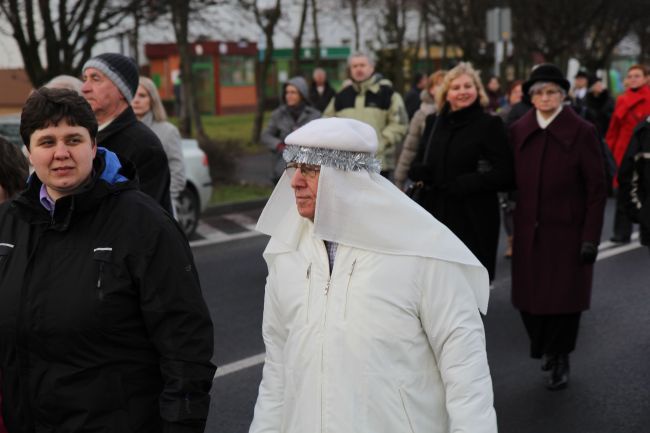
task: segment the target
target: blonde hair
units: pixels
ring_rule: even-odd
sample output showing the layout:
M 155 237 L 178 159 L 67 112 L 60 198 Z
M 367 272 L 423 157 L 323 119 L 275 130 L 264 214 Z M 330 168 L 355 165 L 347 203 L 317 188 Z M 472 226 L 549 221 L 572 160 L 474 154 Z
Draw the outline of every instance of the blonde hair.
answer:
M 150 98 L 150 110 L 153 114 L 153 120 L 157 122 L 167 121 L 167 116 L 159 94 L 157 89 L 154 83 L 150 78 L 146 77 L 140 76 L 139 81 L 139 85 L 143 87 L 147 92 Z
M 481 81 L 479 74 L 472 66 L 470 62 L 461 62 L 446 74 L 442 83 L 440 86 L 436 95 L 436 101 L 438 112 L 441 112 L 446 102 L 446 97 L 452 81 L 463 75 L 467 75 L 472 78 L 472 80 L 477 90 L 478 98 L 481 106 L 486 107 L 488 104 L 488 98 Z

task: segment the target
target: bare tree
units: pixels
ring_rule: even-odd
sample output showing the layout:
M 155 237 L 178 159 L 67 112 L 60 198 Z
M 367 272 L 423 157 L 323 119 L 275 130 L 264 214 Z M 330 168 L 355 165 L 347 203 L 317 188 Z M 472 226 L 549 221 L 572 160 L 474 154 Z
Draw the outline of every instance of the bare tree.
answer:
M 311 0 L 312 24 L 314 40 L 314 50 L 315 52 L 314 57 L 314 61 L 315 67 L 319 67 L 321 62 L 321 49 L 319 33 L 318 22 L 318 9 L 317 0 Z
M 361 0 L 347 0 L 350 7 L 351 17 L 354 30 L 354 48 L 357 53 L 360 49 L 360 36 L 359 17 L 358 13 Z
M 302 43 L 304 32 L 308 8 L 309 4 L 309 0 L 301 0 L 302 3 L 301 10 L 299 25 L 297 33 L 293 36 L 292 58 L 291 67 L 291 76 L 295 76 L 300 74 L 300 56 L 302 48 Z
M 90 58 L 93 47 L 100 39 L 115 36 L 118 25 L 133 7 L 138 7 L 142 0 L 119 1 L 101 0 L 80 0 L 73 2 L 62 0 L 57 2 L 26 0 L 0 0 L 0 17 L 9 25 L 11 33 L 18 45 L 27 75 L 34 86 L 38 87 L 59 74 L 80 75 L 83 64 Z M 44 51 L 44 60 L 39 54 Z
M 486 13 L 489 7 L 493 6 L 494 2 L 490 0 L 459 0 L 451 2 L 444 0 L 430 0 L 426 2 L 428 8 L 427 16 L 437 18 L 444 28 L 442 36 L 443 58 L 446 63 L 446 46 L 450 45 L 460 47 L 463 52 L 463 57 L 471 62 L 479 69 L 487 69 L 492 62 L 493 56 L 487 46 L 485 39 Z
M 170 0 L 169 4 L 171 11 L 171 18 L 178 48 L 181 65 L 181 76 L 183 99 L 183 106 L 180 125 L 181 133 L 186 136 L 191 136 L 192 124 L 196 131 L 196 136 L 200 142 L 208 141 L 208 138 L 204 130 L 196 97 L 195 81 L 193 77 L 192 64 L 192 58 L 188 32 L 188 28 L 192 7 L 206 6 L 202 0 L 196 0 L 193 3 L 185 0 Z
M 385 30 L 390 54 L 389 54 L 391 70 L 390 75 L 394 82 L 394 86 L 400 93 L 404 88 L 405 41 L 407 5 L 405 0 L 386 0 L 385 6 L 387 11 L 385 18 Z
M 265 103 L 264 89 L 271 65 L 272 55 L 274 48 L 274 43 L 273 38 L 276 26 L 281 16 L 281 0 L 275 0 L 275 5 L 269 8 L 261 9 L 254 0 L 239 0 L 240 4 L 247 9 L 253 11 L 256 22 L 264 34 L 266 45 L 262 62 L 260 66 L 256 84 L 257 105 L 252 134 L 252 141 L 256 143 L 259 142 L 263 123 Z

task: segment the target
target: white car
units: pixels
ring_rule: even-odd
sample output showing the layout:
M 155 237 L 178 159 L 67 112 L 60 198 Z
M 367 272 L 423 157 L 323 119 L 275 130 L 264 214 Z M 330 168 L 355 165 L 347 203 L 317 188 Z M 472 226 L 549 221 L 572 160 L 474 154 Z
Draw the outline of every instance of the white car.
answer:
M 176 218 L 188 238 L 194 234 L 201 215 L 209 203 L 212 192 L 212 182 L 209 172 L 208 156 L 199 148 L 198 143 L 195 139 L 182 139 L 182 147 L 186 176 L 186 187 L 175 204 Z M 0 135 L 22 148 L 23 144 L 19 132 L 20 119 L 19 115 L 1 115 L 0 120 Z
M 182 139 L 182 147 L 186 177 L 186 186 L 175 204 L 176 218 L 179 223 L 188 237 L 194 234 L 201 214 L 205 209 L 209 203 L 212 193 L 212 180 L 210 176 L 208 160 L 207 155 L 199 148 L 197 140 L 193 139 Z

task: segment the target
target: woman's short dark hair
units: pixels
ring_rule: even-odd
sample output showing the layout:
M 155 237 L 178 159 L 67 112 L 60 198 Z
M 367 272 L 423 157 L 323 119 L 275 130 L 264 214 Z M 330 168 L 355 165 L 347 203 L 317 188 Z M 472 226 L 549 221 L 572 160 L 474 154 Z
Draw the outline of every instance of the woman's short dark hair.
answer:
M 20 133 L 23 142 L 28 148 L 31 135 L 37 130 L 57 125 L 64 119 L 70 126 L 80 126 L 87 129 L 93 142 L 97 133 L 98 126 L 95 115 L 87 101 L 76 92 L 67 89 L 49 88 L 41 87 L 29 96 L 23 108 L 21 116 Z
M 29 172 L 28 164 L 26 159 L 19 148 L 14 144 L 1 137 L 0 138 L 0 184 L 9 198 L 20 192 L 26 187 L 26 183 Z

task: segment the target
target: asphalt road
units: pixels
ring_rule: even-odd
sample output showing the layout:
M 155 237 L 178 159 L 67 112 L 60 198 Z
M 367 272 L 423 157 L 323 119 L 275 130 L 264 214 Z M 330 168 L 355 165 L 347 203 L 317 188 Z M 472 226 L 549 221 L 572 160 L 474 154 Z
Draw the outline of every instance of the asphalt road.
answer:
M 571 359 L 572 372 L 569 389 L 558 392 L 547 391 L 543 385 L 545 374 L 539 370 L 539 361 L 528 358 L 528 342 L 518 313 L 510 304 L 509 261 L 501 258 L 498 265 L 495 287 L 491 294 L 489 311 L 485 319 L 488 357 L 492 374 L 499 431 L 503 433 L 626 433 L 650 431 L 650 262 L 647 248 L 608 246 L 596 264 L 591 310 L 583 314 L 577 348 Z M 260 332 L 263 303 L 263 292 L 266 270 L 261 253 L 268 239 L 264 235 L 193 248 L 206 299 L 215 324 L 215 361 L 220 367 L 213 385 L 211 409 L 206 432 L 242 433 L 248 431 L 262 370 L 260 355 L 264 350 Z M 612 201 L 609 202 L 603 239 L 610 234 Z

